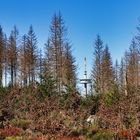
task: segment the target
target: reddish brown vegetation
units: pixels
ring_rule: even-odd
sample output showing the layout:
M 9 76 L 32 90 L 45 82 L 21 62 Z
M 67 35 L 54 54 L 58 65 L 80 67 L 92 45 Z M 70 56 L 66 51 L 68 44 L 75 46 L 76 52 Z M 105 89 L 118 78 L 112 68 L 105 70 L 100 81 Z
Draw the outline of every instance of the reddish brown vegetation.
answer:
M 19 136 L 21 132 L 21 129 L 12 127 L 5 127 L 4 129 L 0 129 L 0 139 L 2 137 L 3 138 L 11 136 Z
M 57 138 L 57 140 L 84 140 L 82 138 L 76 137 L 61 137 Z

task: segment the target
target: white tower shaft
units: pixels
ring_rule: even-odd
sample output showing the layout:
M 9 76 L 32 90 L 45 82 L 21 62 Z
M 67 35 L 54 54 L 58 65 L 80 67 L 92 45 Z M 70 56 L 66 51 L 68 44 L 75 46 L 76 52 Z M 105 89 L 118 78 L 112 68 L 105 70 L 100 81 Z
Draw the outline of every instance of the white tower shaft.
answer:
M 86 58 L 85 56 L 84 63 L 84 79 L 87 79 L 87 75 L 86 66 Z

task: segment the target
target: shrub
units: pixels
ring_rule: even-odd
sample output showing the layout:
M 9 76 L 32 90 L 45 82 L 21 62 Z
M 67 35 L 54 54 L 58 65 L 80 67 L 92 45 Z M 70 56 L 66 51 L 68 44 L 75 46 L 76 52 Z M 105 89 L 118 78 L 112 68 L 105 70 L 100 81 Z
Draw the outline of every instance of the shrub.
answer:
M 22 131 L 18 128 L 12 127 L 5 127 L 4 129 L 0 129 L 0 138 L 4 138 L 12 136 L 19 136 L 21 132 Z
M 16 136 L 18 137 L 6 137 L 5 140 L 22 140 L 22 137 Z
M 57 138 L 57 140 L 84 140 L 82 138 L 76 137 L 59 137 L 61 138 Z
M 73 137 L 78 137 L 80 134 L 78 131 L 74 130 L 70 132 L 68 136 Z
M 104 97 L 104 101 L 107 107 L 109 107 L 118 102 L 120 97 L 120 95 L 116 86 L 114 86 L 114 88 L 110 91 L 106 93 Z
M 9 90 L 5 87 L 0 86 L 0 99 L 4 99 L 4 98 L 7 94 L 7 90 Z
M 111 133 L 107 132 L 97 132 L 97 133 L 87 138 L 87 140 L 112 140 L 113 139 L 113 135 Z
M 31 121 L 30 120 L 22 119 L 14 119 L 11 121 L 13 126 L 21 128 L 25 130 L 25 129 L 29 128 L 29 127 L 31 123 Z

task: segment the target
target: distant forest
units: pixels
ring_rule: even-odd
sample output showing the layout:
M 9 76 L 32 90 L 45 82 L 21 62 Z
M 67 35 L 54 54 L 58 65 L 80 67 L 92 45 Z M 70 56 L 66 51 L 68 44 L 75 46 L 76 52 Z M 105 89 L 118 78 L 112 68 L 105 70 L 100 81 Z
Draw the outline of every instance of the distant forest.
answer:
M 137 28 L 137 33 L 134 37 L 128 49 L 122 57 L 120 62 L 116 61 L 114 65 L 112 59 L 108 46 L 104 44 L 99 34 L 97 36 L 93 48 L 93 64 L 91 73 L 92 85 L 93 89 L 89 91 L 86 97 L 81 94 L 77 87 L 77 71 L 76 60 L 72 53 L 72 46 L 67 36 L 68 32 L 60 13 L 53 15 L 50 25 L 49 32 L 49 36 L 43 50 L 39 48 L 37 38 L 32 26 L 29 27 L 29 31 L 21 37 L 16 26 L 15 25 L 8 38 L 1 26 L 0 29 L 0 138 L 10 140 L 6 137 L 11 137 L 15 140 L 19 140 L 16 137 L 22 138 L 24 140 L 37 140 L 56 139 L 56 137 L 65 136 L 75 136 L 81 137 L 86 140 L 94 139 L 99 136 L 104 136 L 104 131 L 109 140 L 115 140 L 115 137 L 120 138 L 128 137 L 132 136 L 135 140 L 135 137 L 140 135 L 139 127 L 140 107 L 140 28 L 140 24 Z M 94 126 L 86 123 L 86 119 L 91 115 L 98 118 Z M 29 136 L 29 131 L 30 133 L 30 139 Z

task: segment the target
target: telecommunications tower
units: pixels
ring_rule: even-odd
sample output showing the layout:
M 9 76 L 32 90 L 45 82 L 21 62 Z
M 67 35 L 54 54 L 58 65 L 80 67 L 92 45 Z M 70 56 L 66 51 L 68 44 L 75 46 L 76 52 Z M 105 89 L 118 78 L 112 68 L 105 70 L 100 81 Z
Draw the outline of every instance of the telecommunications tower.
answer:
M 85 92 L 86 98 L 87 96 L 87 85 L 90 84 L 91 84 L 91 79 L 87 79 L 87 75 L 86 64 L 86 56 L 84 59 L 84 78 L 82 79 L 80 79 L 81 84 L 85 85 L 84 86 Z

